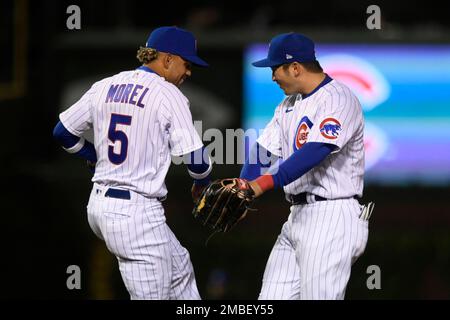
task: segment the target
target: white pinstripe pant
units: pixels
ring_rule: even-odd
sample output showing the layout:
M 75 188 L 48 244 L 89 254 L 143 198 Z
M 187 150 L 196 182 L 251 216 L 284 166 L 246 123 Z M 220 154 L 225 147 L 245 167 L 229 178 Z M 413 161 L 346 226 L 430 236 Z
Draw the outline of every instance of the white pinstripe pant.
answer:
M 285 223 L 269 257 L 264 274 L 262 288 L 258 299 L 265 300 L 285 300 L 304 299 L 309 300 L 324 299 L 328 300 L 337 299 L 344 299 L 346 287 L 350 276 L 352 265 L 365 249 L 368 237 L 368 222 L 359 218 L 362 206 L 354 199 L 344 199 L 329 201 L 321 201 L 305 205 L 291 206 L 291 212 L 288 219 Z
M 90 227 L 99 238 L 104 240 L 110 252 L 117 257 L 120 271 L 125 285 L 132 299 L 154 299 L 158 300 L 173 299 L 180 299 L 187 300 L 200 298 L 196 284 L 193 268 L 188 251 L 181 245 L 166 223 L 163 207 L 158 200 L 146 198 L 132 191 L 130 200 L 112 198 L 103 196 L 107 189 L 94 183 L 88 206 L 88 219 Z

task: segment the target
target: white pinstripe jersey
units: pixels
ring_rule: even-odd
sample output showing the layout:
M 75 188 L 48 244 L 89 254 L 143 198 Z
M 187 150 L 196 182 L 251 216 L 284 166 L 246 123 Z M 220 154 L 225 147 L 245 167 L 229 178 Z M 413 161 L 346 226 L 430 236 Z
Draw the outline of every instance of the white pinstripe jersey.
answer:
M 363 188 L 364 162 L 364 144 L 363 140 L 364 120 L 361 106 L 358 100 L 348 87 L 335 80 L 331 80 L 311 95 L 302 100 L 301 94 L 287 96 L 276 109 L 274 116 L 257 141 L 265 148 L 282 159 L 286 159 L 307 142 L 321 142 L 335 145 L 339 147 L 322 162 L 298 179 L 284 187 L 285 192 L 289 194 L 296 194 L 306 192 L 321 196 L 328 199 L 344 198 L 356 195 L 362 196 Z
M 167 191 L 164 181 L 171 162 L 171 155 L 179 156 L 200 148 L 203 144 L 194 127 L 188 101 L 178 88 L 156 74 L 140 69 L 125 71 L 97 82 L 83 95 L 81 99 L 60 115 L 60 120 L 70 133 L 80 137 L 87 129 L 94 128 L 94 143 L 98 160 L 92 181 L 101 185 L 128 189 L 149 197 L 161 197 L 166 195 Z

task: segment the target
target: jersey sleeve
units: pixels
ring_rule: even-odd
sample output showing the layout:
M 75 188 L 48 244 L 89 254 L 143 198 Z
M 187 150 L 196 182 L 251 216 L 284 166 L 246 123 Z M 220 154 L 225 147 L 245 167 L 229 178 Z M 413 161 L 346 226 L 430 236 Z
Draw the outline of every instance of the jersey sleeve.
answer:
M 202 147 L 203 144 L 194 126 L 188 100 L 178 89 L 169 87 L 162 91 L 163 101 L 160 111 L 162 119 L 165 129 L 169 136 L 169 143 L 170 151 L 172 156 L 179 156 L 187 154 Z
M 96 93 L 97 86 L 97 82 L 74 104 L 66 110 L 59 115 L 59 119 L 67 130 L 74 135 L 78 136 L 82 136 L 83 133 L 91 128 L 92 128 L 92 100 Z
M 339 95 L 328 95 L 318 107 L 318 114 L 316 123 L 313 126 L 308 136 L 308 142 L 318 142 L 330 144 L 337 146 L 337 147 L 332 153 L 338 152 L 345 145 L 355 133 L 358 128 L 363 125 L 362 110 L 360 105 L 356 97 L 347 92 L 343 92 Z
M 276 109 L 273 117 L 269 123 L 267 124 L 262 133 L 256 141 L 264 148 L 273 154 L 279 157 L 282 157 L 281 144 L 281 131 L 279 119 L 279 114 L 282 103 Z

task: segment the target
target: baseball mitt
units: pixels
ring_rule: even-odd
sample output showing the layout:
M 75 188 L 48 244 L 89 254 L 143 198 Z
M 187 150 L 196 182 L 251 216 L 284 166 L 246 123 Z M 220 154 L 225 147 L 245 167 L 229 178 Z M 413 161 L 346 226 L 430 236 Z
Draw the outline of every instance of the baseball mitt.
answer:
M 251 206 L 254 201 L 254 193 L 247 180 L 236 178 L 214 180 L 203 191 L 194 207 L 193 213 L 194 217 L 204 225 L 209 227 L 217 232 L 226 232 L 233 228 L 236 224 L 246 216 L 248 210 L 251 210 Z

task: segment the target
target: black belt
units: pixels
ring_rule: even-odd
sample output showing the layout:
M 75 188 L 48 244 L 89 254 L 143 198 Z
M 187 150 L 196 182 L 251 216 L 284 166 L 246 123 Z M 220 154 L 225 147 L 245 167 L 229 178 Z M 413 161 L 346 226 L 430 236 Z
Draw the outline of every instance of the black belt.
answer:
M 292 205 L 301 205 L 308 204 L 307 197 L 308 194 L 310 194 L 305 192 L 296 195 L 288 194 L 287 196 L 288 202 Z M 332 200 L 316 195 L 311 195 L 314 197 L 315 201 L 321 201 Z M 357 196 L 353 196 L 348 198 L 353 198 L 357 199 Z
M 131 199 L 131 195 L 129 190 L 117 189 L 112 188 L 108 188 L 108 189 L 105 194 L 105 197 L 109 197 L 118 199 L 129 200 Z M 159 201 L 163 201 L 167 198 L 165 197 L 157 197 L 159 198 L 155 198 Z
M 108 197 L 120 199 L 129 200 L 131 199 L 131 195 L 129 190 L 116 189 L 112 188 L 108 188 L 108 189 L 105 194 L 105 197 Z
M 295 194 L 297 195 L 288 194 L 287 197 L 289 203 L 293 205 L 303 205 L 308 203 L 307 201 L 307 197 L 308 193 L 304 192 L 305 193 Z M 314 195 L 313 196 L 316 202 L 317 201 L 323 201 L 327 200 L 327 199 L 320 196 Z

